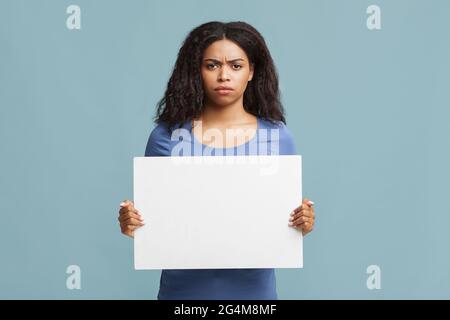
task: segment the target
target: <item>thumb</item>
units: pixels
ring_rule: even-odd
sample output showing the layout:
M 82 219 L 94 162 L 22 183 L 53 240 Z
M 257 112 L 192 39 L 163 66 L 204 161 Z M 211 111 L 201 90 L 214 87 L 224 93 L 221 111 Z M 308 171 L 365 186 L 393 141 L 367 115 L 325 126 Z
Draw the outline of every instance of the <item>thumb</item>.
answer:
M 120 207 L 126 207 L 131 205 L 132 207 L 133 203 L 133 202 L 129 200 L 124 200 L 124 201 L 120 203 Z

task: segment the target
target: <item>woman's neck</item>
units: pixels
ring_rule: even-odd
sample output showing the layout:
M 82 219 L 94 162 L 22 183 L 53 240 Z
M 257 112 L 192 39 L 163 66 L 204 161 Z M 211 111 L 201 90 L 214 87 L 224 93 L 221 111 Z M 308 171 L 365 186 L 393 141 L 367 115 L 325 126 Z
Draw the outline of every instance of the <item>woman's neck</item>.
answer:
M 241 123 L 246 123 L 254 121 L 255 118 L 256 117 L 249 113 L 245 110 L 241 100 L 227 106 L 217 106 L 210 104 L 206 103 L 200 119 L 205 124 L 211 125 L 215 126 L 220 124 L 222 126 L 235 125 Z

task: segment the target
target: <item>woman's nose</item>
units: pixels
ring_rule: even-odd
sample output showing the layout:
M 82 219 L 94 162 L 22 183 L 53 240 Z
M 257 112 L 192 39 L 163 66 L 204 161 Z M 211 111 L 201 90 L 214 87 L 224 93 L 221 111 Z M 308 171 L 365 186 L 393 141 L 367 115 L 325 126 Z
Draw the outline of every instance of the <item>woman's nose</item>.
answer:
M 228 71 L 226 67 L 222 67 L 219 72 L 219 80 L 223 81 L 228 80 L 229 80 L 229 75 Z

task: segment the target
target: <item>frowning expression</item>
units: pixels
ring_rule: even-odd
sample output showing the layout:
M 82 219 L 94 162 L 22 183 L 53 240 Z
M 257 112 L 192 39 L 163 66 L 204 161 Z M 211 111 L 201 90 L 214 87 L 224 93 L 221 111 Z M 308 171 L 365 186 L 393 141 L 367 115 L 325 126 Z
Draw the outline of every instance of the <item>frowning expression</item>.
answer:
M 235 102 L 242 98 L 248 83 L 252 79 L 254 69 L 247 56 L 244 50 L 235 43 L 227 39 L 223 39 L 214 42 L 204 51 L 201 68 L 201 74 L 203 86 L 207 101 L 216 105 L 227 105 Z

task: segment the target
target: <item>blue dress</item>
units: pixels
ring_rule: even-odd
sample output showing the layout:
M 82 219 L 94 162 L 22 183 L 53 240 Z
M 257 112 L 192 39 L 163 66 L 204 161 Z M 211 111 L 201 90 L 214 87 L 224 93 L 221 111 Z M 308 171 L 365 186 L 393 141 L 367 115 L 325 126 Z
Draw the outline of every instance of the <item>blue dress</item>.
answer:
M 248 299 L 261 300 L 278 300 L 276 286 L 275 269 L 252 269 L 244 268 L 242 269 L 192 269 L 162 270 L 158 295 L 158 300 L 215 300 L 219 299 L 230 300 L 244 300 Z M 236 147 L 226 148 L 214 148 L 203 144 L 193 135 L 191 121 L 186 121 L 180 129 L 173 130 L 172 135 L 165 124 L 158 124 L 150 134 L 146 148 L 145 156 L 175 156 L 230 155 L 297 155 L 293 136 L 284 123 L 280 121 L 274 123 L 257 117 L 258 128 L 255 136 L 244 144 Z

